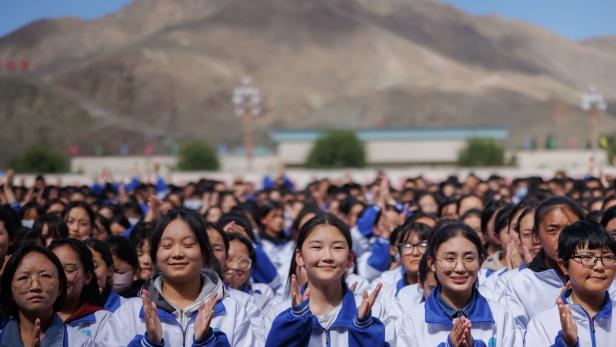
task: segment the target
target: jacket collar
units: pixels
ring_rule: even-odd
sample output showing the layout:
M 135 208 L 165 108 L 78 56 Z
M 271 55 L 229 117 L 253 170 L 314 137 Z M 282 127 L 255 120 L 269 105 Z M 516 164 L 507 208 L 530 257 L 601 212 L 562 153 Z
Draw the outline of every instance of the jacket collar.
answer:
M 487 301 L 476 289 L 470 301 L 464 309 L 468 319 L 473 323 L 495 323 L 491 310 Z M 440 286 L 437 286 L 431 293 L 427 300 L 425 302 L 425 322 L 428 323 L 452 324 L 452 318 L 443 309 L 437 300 L 442 300 L 440 297 Z
M 86 303 L 81 306 L 74 312 L 65 321 L 66 324 L 74 325 L 82 323 L 95 323 L 96 321 L 95 316 L 94 318 L 94 313 L 101 310 L 101 308 L 96 306 L 91 305 Z
M 356 314 L 357 314 L 357 310 L 354 295 L 345 285 L 344 290 L 344 295 L 342 301 L 342 306 L 338 315 L 332 324 L 330 328 L 343 327 L 347 327 L 351 325 Z M 312 324 L 313 328 L 323 329 L 320 325 L 316 316 L 312 316 Z
M 52 347 L 61 347 L 67 345 L 66 341 L 67 337 L 64 322 L 55 314 L 54 314 L 46 331 L 41 342 L 41 346 Z M 20 335 L 18 319 L 12 317 L 5 326 L 1 334 L 0 342 L 0 346 L 23 347 L 23 342 Z
M 545 263 L 546 256 L 544 250 L 541 250 L 533 260 L 528 264 L 527 268 L 531 270 L 536 274 L 539 279 L 554 285 L 558 285 L 562 287 L 567 281 L 558 271 L 552 268 L 548 267 Z
M 609 292 L 605 292 L 605 299 L 602 307 L 600 311 L 593 318 L 597 317 L 603 320 L 607 320 L 611 319 L 612 315 L 612 304 Z M 573 290 L 569 288 L 562 294 L 561 298 L 565 304 L 570 304 L 574 307 L 578 307 L 587 315 L 588 315 L 583 308 L 579 305 L 575 304 L 572 302 L 568 302 L 567 298 L 571 296 Z
M 121 297 L 113 290 L 111 290 L 108 296 L 103 308 L 108 311 L 113 312 L 121 305 Z

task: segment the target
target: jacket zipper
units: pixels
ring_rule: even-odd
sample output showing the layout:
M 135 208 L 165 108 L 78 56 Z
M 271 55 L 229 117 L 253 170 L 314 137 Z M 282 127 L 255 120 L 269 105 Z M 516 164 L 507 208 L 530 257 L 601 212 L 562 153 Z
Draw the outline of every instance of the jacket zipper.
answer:
M 331 346 L 330 334 L 330 330 L 328 328 L 326 331 L 325 329 L 326 337 L 326 346 L 329 347 Z

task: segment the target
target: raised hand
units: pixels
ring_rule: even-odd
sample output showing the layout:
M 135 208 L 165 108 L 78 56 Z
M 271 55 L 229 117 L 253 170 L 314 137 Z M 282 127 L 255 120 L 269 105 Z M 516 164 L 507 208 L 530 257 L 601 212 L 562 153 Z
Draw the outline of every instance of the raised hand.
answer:
M 39 347 L 41 343 L 41 329 L 40 324 L 41 326 L 40 319 L 36 318 L 34 325 L 34 329 L 32 338 L 30 346 L 33 347 Z
M 566 306 L 561 298 L 557 299 L 557 303 L 564 341 L 567 346 L 576 346 L 578 334 L 577 329 L 577 325 L 574 319 L 570 309 L 567 305 Z
M 523 259 L 518 246 L 517 245 L 514 239 L 512 238 L 508 243 L 506 248 L 507 252 L 507 258 L 506 260 L 508 269 L 510 270 L 518 268 L 521 264 Z
M 199 340 L 206 336 L 210 329 L 210 324 L 213 317 L 215 304 L 216 305 L 218 294 L 214 293 L 210 298 L 206 304 L 205 300 L 200 303 L 198 313 L 194 325 L 194 339 Z
M 363 300 L 357 311 L 357 315 L 359 319 L 363 319 L 367 317 L 371 310 L 380 292 L 382 287 L 382 283 L 378 283 L 376 287 L 370 295 L 367 290 L 364 290 L 363 295 Z
M 141 296 L 143 304 L 144 310 L 144 317 L 146 328 L 147 333 L 149 338 L 151 342 L 158 343 L 162 342 L 162 326 L 158 316 L 156 303 L 152 302 L 148 291 L 144 289 L 141 292 Z
M 353 282 L 349 288 L 349 290 L 353 293 L 354 293 L 358 285 L 358 282 L 356 281 L 354 282 Z
M 293 307 L 297 307 L 301 305 L 304 301 L 309 299 L 310 293 L 310 289 L 307 287 L 302 296 L 301 292 L 301 288 L 297 280 L 297 278 L 295 274 L 293 274 L 291 280 L 290 293 L 292 301 L 292 305 Z
M 150 222 L 158 220 L 160 217 L 160 206 L 161 204 L 157 197 L 153 195 L 149 197 L 148 198 L 148 211 L 145 216 L 144 219 L 145 222 Z

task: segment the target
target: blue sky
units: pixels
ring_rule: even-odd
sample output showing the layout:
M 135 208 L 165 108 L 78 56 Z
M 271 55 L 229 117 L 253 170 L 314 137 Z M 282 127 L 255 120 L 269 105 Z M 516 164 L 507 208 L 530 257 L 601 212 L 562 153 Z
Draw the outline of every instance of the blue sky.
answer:
M 487 14 L 496 14 L 502 17 L 527 21 L 549 29 L 569 38 L 576 40 L 595 36 L 616 35 L 616 0 L 439 0 L 453 5 L 467 12 L 480 15 Z M 68 16 L 72 16 L 84 19 L 92 19 L 115 11 L 132 1 L 130 0 L 0 0 L 0 37 L 32 21 L 43 18 Z M 259 1 L 257 0 L 243 0 L 247 1 Z

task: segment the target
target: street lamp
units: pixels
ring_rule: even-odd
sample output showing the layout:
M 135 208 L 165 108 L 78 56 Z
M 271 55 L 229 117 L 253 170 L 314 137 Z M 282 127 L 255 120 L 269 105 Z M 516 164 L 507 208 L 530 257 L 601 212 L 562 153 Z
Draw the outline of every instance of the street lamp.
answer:
M 590 86 L 588 93 L 582 95 L 581 108 L 589 114 L 591 123 L 591 135 L 593 158 L 596 156 L 599 139 L 598 128 L 598 117 L 600 111 L 605 111 L 607 107 L 607 103 L 604 98 L 602 94 L 598 92 L 595 86 Z
M 234 105 L 236 116 L 243 116 L 244 134 L 244 140 L 247 162 L 247 169 L 252 170 L 253 149 L 252 138 L 252 118 L 258 116 L 261 110 L 260 108 L 261 100 L 260 90 L 251 84 L 251 78 L 245 75 L 242 79 L 242 84 L 234 89 L 233 92 L 232 101 Z

